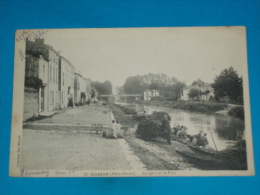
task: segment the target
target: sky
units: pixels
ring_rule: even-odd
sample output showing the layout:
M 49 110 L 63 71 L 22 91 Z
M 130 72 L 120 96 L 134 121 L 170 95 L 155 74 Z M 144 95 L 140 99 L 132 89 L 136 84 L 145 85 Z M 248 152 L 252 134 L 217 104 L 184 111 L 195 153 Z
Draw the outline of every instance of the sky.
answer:
M 243 75 L 247 69 L 246 44 L 246 36 L 244 27 L 181 27 L 177 28 L 171 27 L 169 28 L 114 28 L 106 29 L 102 28 L 98 29 L 53 29 L 49 30 L 42 36 L 45 40 L 46 44 L 50 45 L 73 64 L 77 71 L 86 78 L 92 78 L 90 80 L 104 82 L 106 79 L 112 82 L 113 87 L 123 85 L 127 77 L 152 73 L 163 73 L 170 77 L 174 76 L 181 81 L 185 81 L 188 86 L 195 80 L 200 79 L 211 84 L 215 77 L 224 69 L 233 66 L 239 75 Z

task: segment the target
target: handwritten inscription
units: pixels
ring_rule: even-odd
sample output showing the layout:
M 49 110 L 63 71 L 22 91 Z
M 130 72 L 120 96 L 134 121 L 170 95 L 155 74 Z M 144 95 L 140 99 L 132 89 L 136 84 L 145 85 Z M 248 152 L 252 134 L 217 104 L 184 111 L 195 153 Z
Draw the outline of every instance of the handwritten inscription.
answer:
M 29 171 L 22 169 L 21 172 L 22 176 L 33 176 L 44 177 L 48 177 L 49 175 L 49 170 L 34 171 Z
M 25 58 L 25 56 L 22 50 L 20 48 L 19 50 L 19 56 L 21 61 L 23 61 Z
M 35 39 L 44 38 L 45 36 L 48 32 L 48 30 L 23 30 L 21 34 L 17 36 L 16 41 L 18 42 L 22 41 L 26 41 L 26 38 L 28 38 L 28 40 L 33 41 Z

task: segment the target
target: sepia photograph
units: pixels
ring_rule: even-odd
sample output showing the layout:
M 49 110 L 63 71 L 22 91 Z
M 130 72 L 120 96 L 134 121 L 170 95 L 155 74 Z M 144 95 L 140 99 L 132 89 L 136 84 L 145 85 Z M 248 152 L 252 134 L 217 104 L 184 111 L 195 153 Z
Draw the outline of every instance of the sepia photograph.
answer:
M 168 176 L 231 176 L 254 175 L 254 165 L 248 81 L 247 46 L 246 41 L 246 28 L 241 26 L 229 26 L 225 27 L 175 27 L 153 28 L 111 28 L 67 29 L 39 29 L 17 30 L 15 37 L 15 55 L 11 146 L 9 175 L 17 177 L 145 177 Z

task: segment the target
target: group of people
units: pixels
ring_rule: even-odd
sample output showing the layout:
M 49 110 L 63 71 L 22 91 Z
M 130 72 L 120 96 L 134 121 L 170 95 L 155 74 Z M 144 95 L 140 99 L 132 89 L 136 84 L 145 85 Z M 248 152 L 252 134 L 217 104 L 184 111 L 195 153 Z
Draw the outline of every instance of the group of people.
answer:
M 183 141 L 192 142 L 190 143 L 194 146 L 204 147 L 204 148 L 208 146 L 208 143 L 207 134 L 202 131 L 195 135 L 191 135 L 187 134 L 187 128 L 188 127 L 184 126 L 177 125 L 177 127 L 173 128 L 173 132 L 171 129 L 169 120 L 167 115 L 164 115 L 162 121 L 162 130 L 164 135 L 166 139 L 168 144 L 171 145 L 171 134 L 172 134 L 181 138 L 182 138 Z
M 190 137 L 190 141 L 191 141 L 193 146 L 206 147 L 208 144 L 209 143 L 207 138 L 207 134 L 205 133 L 202 132 L 204 131 L 199 131 L 201 132 L 195 135 L 191 136 Z
M 176 125 L 178 126 L 175 128 L 173 128 L 173 134 L 179 137 L 180 137 L 185 141 L 187 141 L 189 139 L 188 136 L 187 131 L 187 127 L 185 126 Z

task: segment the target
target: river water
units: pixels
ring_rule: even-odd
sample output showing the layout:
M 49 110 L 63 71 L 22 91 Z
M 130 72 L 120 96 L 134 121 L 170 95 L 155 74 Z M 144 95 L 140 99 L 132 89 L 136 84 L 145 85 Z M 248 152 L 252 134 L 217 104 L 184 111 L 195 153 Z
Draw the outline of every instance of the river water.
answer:
M 208 141 L 210 146 L 214 149 L 216 145 L 218 151 L 224 150 L 229 146 L 234 145 L 237 139 L 242 138 L 245 127 L 244 121 L 240 120 L 240 119 L 221 114 L 206 114 L 177 109 L 170 108 L 152 105 L 133 104 L 127 106 L 130 108 L 134 108 L 138 112 L 143 112 L 145 106 L 150 114 L 155 111 L 160 111 L 167 112 L 171 117 L 170 125 L 173 127 L 178 125 L 182 126 L 186 126 L 188 128 L 187 133 L 191 135 L 198 134 L 201 130 L 207 134 Z

